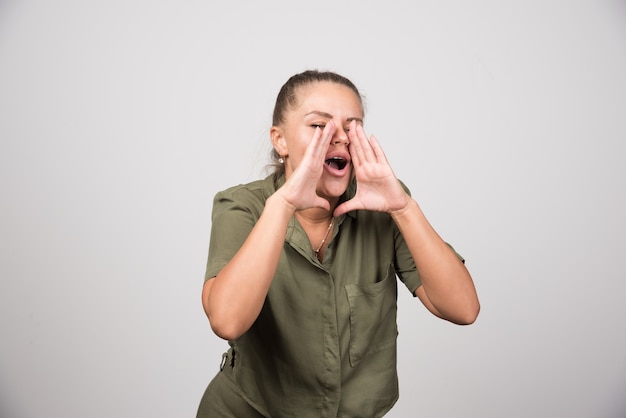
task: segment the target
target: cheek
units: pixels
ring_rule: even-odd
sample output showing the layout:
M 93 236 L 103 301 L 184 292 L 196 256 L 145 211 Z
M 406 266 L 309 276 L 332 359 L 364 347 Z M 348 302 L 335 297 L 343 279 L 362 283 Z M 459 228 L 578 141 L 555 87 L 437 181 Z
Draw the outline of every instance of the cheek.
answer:
M 311 139 L 307 134 L 307 132 L 300 132 L 294 135 L 289 143 L 289 148 L 290 152 L 299 155 L 303 155 L 307 147 L 311 140 Z

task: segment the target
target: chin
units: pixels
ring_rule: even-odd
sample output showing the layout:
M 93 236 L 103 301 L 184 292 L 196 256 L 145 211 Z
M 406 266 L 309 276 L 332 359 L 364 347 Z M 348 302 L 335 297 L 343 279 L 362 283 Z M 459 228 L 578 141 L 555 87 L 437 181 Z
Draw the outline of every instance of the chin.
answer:
M 348 187 L 350 182 L 350 177 L 339 179 L 336 178 L 325 181 L 319 186 L 317 191 L 319 196 L 330 198 L 338 198 L 342 196 L 346 191 Z

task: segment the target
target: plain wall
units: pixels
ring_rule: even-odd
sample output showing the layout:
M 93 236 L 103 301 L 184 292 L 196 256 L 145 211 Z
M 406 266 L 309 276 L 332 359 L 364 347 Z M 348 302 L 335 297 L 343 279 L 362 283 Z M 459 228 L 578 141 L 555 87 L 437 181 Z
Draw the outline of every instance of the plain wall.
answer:
M 105 1 L 0 1 L 0 415 L 4 418 L 73 417 L 191 417 L 228 344 L 212 334 L 201 307 L 200 295 L 208 246 L 212 197 L 218 190 L 264 176 L 269 153 L 268 133 L 275 94 L 290 75 L 308 68 L 336 70 L 352 79 L 367 98 L 366 130 L 379 138 L 395 172 L 408 186 L 439 233 L 465 256 L 481 298 L 482 312 L 474 326 L 458 327 L 433 317 L 402 287 L 399 299 L 399 365 L 401 398 L 389 417 L 552 417 L 617 418 L 626 416 L 626 318 L 624 259 L 626 228 L 626 8 L 623 1 L 395 1 L 246 2 L 109 0 Z

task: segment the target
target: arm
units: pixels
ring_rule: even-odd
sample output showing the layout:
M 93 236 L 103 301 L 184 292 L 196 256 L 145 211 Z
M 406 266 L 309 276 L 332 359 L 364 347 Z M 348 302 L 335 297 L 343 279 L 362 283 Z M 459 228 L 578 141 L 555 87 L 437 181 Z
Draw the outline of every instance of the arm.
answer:
M 202 294 L 202 303 L 213 330 L 219 337 L 230 340 L 236 339 L 250 327 L 260 312 L 276 269 L 283 245 L 286 228 L 294 210 L 275 194 L 268 199 L 262 214 L 241 248 L 218 274 L 204 283 Z
M 418 270 L 422 283 L 415 293 L 426 307 L 435 315 L 458 324 L 469 324 L 475 321 L 480 308 L 478 299 L 471 276 L 463 264 L 452 250 L 439 236 L 429 223 L 415 200 L 408 195 L 395 176 L 377 140 L 373 136 L 368 140 L 361 126 L 354 124 L 350 129 L 350 150 L 357 180 L 357 192 L 351 200 L 340 205 L 335 211 L 335 216 L 352 210 L 361 209 L 382 211 L 390 214 L 401 232 Z
M 335 128 L 334 123 L 328 123 L 323 131 L 318 128 L 308 146 L 300 163 L 281 188 L 267 199 L 263 212 L 242 245 L 232 258 L 217 275 L 204 283 L 202 294 L 202 303 L 213 330 L 219 337 L 233 341 L 247 331 L 259 315 L 273 279 L 284 244 L 285 233 L 290 219 L 295 211 L 315 207 L 330 209 L 330 203 L 317 195 L 315 189 L 323 170 L 323 161 Z
M 439 236 L 427 220 L 415 200 L 411 199 L 405 207 L 390 213 L 402 234 L 414 260 L 423 284 L 415 291 L 416 295 L 433 314 L 457 324 L 470 324 L 474 322 L 479 312 L 480 306 L 474 285 L 470 275 L 466 268 L 453 251 Z

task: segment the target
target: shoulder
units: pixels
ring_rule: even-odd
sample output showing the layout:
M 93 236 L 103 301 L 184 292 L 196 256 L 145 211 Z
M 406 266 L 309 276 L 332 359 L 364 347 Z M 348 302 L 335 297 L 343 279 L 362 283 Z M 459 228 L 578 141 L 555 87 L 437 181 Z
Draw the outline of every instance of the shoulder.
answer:
M 247 198 L 256 196 L 256 197 L 265 199 L 275 192 L 276 188 L 273 176 L 269 176 L 264 179 L 256 180 L 248 183 L 232 186 L 219 192 L 218 191 L 214 198 Z
M 275 192 L 276 188 L 273 176 L 270 176 L 264 179 L 256 180 L 251 182 L 230 187 L 215 194 L 213 204 L 215 210 L 221 208 L 237 208 L 260 213 L 262 210 L 268 197 Z

